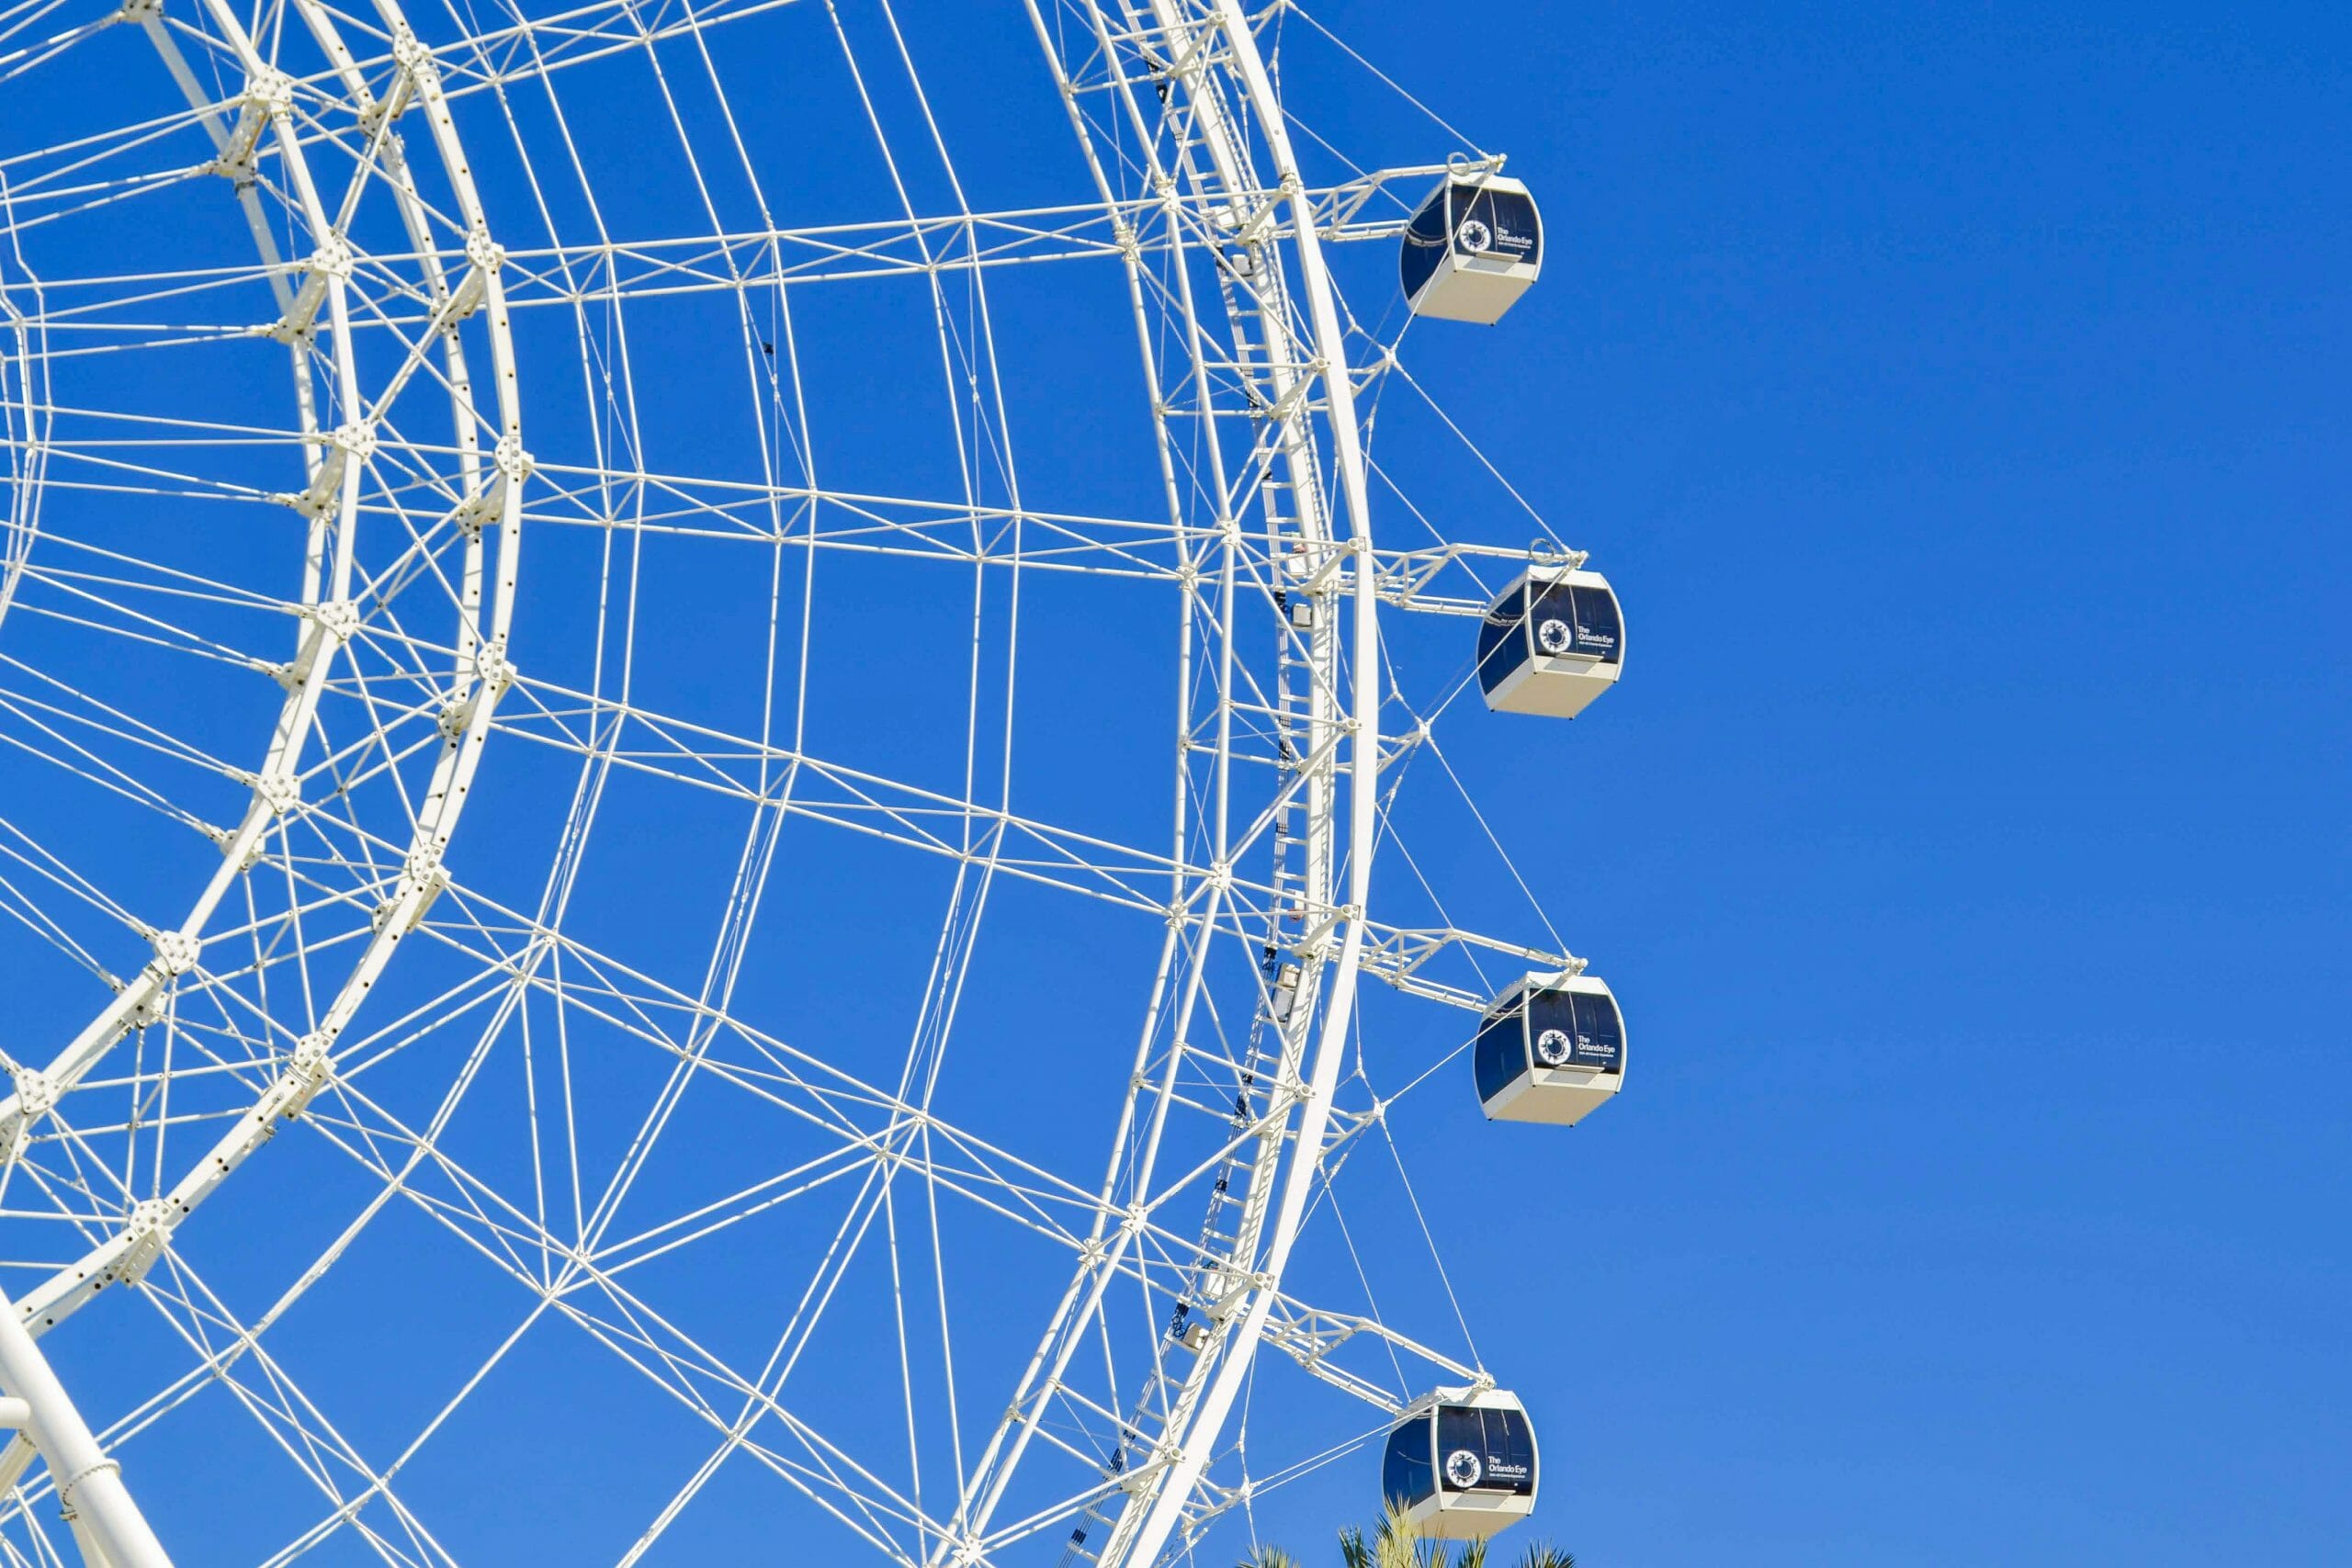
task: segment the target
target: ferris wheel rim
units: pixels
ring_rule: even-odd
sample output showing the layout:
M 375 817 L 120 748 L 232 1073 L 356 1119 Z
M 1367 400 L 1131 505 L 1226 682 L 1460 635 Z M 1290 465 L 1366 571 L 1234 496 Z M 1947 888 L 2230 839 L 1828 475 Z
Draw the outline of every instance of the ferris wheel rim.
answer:
M 1291 203 L 1297 264 L 1308 296 L 1314 360 L 1306 378 L 1320 381 L 1350 522 L 1351 627 L 1349 893 L 1338 921 L 1336 952 L 1320 941 L 1302 959 L 1299 995 L 1316 996 L 1323 971 L 1336 968 L 1306 1079 L 1292 1078 L 1271 1136 L 1263 1136 L 1252 1190 L 1285 1170 L 1272 1236 L 1259 1258 L 1255 1232 L 1244 1231 L 1251 1255 L 1216 1262 L 1254 1287 L 1238 1322 L 1219 1316 L 1172 1404 L 1175 1433 L 1158 1441 L 1141 1478 L 1127 1470 L 1118 1477 L 1126 1495 L 1098 1562 L 1155 1562 L 1197 1483 L 1263 1330 L 1320 1156 L 1321 1129 L 1336 1083 L 1363 950 L 1372 859 L 1379 735 L 1377 603 L 1368 500 L 1343 337 L 1280 106 L 1239 6 L 1222 0 L 1207 10 L 1206 30 L 1224 34 L 1230 56 L 1200 39 L 1171 0 L 1153 0 L 1152 14 L 1169 39 L 1168 54 L 1188 62 L 1162 81 L 1181 84 L 1197 114 L 1222 90 L 1206 73 L 1231 62 L 1242 101 L 1254 115 L 1276 165 L 1275 194 L 1259 183 L 1246 148 L 1227 152 L 1215 129 L 1200 139 L 1212 148 L 1210 188 L 1241 208 Z M 1067 1344 L 1046 1371 L 1059 1326 L 1093 1277 L 1085 1313 L 1096 1311 L 1128 1232 L 1124 1230 L 1106 1258 L 1084 1256 L 1007 1411 L 1011 1426 L 1042 1370 L 1049 1391 L 1074 1346 Z M 1036 1427 L 1033 1418 L 1014 1438 L 1012 1453 L 976 1507 L 959 1503 L 960 1545 L 944 1539 L 932 1562 L 978 1560 L 992 1512 Z M 1136 1113 L 1155 1017 L 1170 987 L 1173 931 L 1153 985 L 1138 1063 L 1113 1143 L 1112 1167 L 1090 1248 L 1100 1246 L 1121 1168 L 1121 1145 Z M 1116 199 L 1064 78 L 1064 98 L 1104 200 Z M 1309 811 L 1309 863 L 1330 864 L 1331 820 L 1329 809 Z M 1317 645 L 1321 689 L 1337 685 L 1339 649 L 1336 640 Z M 1192 975 L 1181 1004 L 1187 1012 L 1208 963 L 1205 944 L 1191 953 Z M 1102 55 L 1119 59 L 1102 6 L 1089 3 Z M 1275 265 L 1250 288 L 1283 299 L 1279 253 L 1269 246 Z M 1312 439 L 1303 401 L 1287 415 L 1300 429 L 1293 451 L 1307 448 Z M 1147 344 L 1150 331 L 1142 291 L 1131 288 L 1131 305 Z M 1034 0 L 1032 22 L 1058 73 L 1059 61 Z M 1160 1133 L 1155 1119 L 1136 1164 L 1148 1173 Z M 1148 148 L 1131 80 L 1122 92 Z M 1287 1162 L 1282 1153 L 1294 1106 L 1300 1116 Z M 974 1472 L 988 1473 L 1002 1427 Z M 1180 150 L 1183 164 L 1201 181 L 1201 164 Z M 1168 188 L 1152 151 L 1154 185 Z M 1270 356 L 1278 333 L 1265 334 Z
M 457 613 L 453 707 L 464 710 L 413 827 L 401 869 L 371 939 L 337 984 L 316 1030 L 281 1053 L 280 1070 L 262 1086 L 247 1113 L 163 1198 L 138 1202 L 119 1229 L 5 1306 L 38 1337 L 110 1284 L 139 1279 L 183 1223 L 267 1136 L 277 1120 L 299 1115 L 333 1073 L 333 1043 L 382 972 L 411 913 L 438 892 L 440 861 L 458 828 L 486 741 L 492 707 L 510 679 L 505 651 L 515 605 L 523 480 L 527 477 L 512 335 L 486 216 L 436 77 L 395 0 L 374 0 L 404 72 L 394 92 L 414 96 L 430 119 L 437 155 L 470 235 L 471 275 L 455 288 L 431 246 L 417 247 L 430 289 L 446 310 L 466 287 L 479 297 L 424 337 L 440 340 L 454 369 L 447 384 L 462 474 L 476 512 L 467 549 L 480 554 L 484 533 L 497 533 L 497 570 L 469 573 Z M 222 845 L 222 863 L 175 925 L 149 927 L 156 954 L 44 1068 L 19 1068 L 0 1104 L 0 1134 L 12 1151 L 128 1032 L 160 1013 L 183 976 L 200 973 L 203 931 L 232 883 L 262 853 L 261 840 L 278 819 L 300 809 L 300 753 L 314 733 L 335 654 L 365 624 L 351 596 L 360 528 L 361 487 L 375 440 L 367 421 L 322 433 L 312 399 L 298 394 L 295 406 L 313 473 L 312 540 L 302 640 L 283 683 L 288 687 L 244 815 Z M 353 348 L 345 225 L 329 213 L 287 109 L 289 85 L 222 0 L 202 0 L 205 14 L 245 72 L 241 104 L 277 147 L 314 250 L 306 321 L 288 333 L 299 391 L 309 338 L 323 315 L 340 407 L 368 409 Z M 475 438 L 479 412 L 457 326 L 478 310 L 487 321 L 499 433 L 487 500 Z M 359 116 L 394 107 L 374 100 L 332 16 L 315 0 L 293 2 Z M 229 155 L 216 107 L 198 89 L 157 7 L 126 8 L 119 19 L 140 26 L 217 143 Z M 423 236 L 432 220 L 403 162 L 383 182 L 413 235 Z M 277 260 L 266 229 L 252 220 L 252 186 L 238 188 L 267 267 Z M 317 541 L 322 533 L 334 538 L 333 560 L 319 576 Z M 488 615 L 480 606 L 480 579 L 490 579 Z M 21 533 L 28 553 L 36 530 Z
M 1313 215 L 1303 195 L 1304 181 L 1290 146 L 1284 113 L 1239 0 L 1216 0 L 1215 24 L 1222 27 L 1247 102 L 1253 107 L 1281 187 L 1293 209 L 1296 262 L 1306 288 L 1336 462 L 1351 528 L 1352 737 L 1351 740 L 1349 893 L 1337 977 L 1326 1006 L 1271 1240 L 1258 1274 L 1263 1279 L 1189 1427 L 1175 1464 L 1159 1480 L 1126 1556 L 1146 1564 L 1157 1561 L 1208 1460 L 1260 1343 L 1322 1156 L 1322 1135 L 1341 1061 L 1363 947 L 1374 856 L 1381 693 L 1377 675 L 1378 602 L 1371 564 L 1372 518 L 1345 345 Z M 1154 0 L 1158 15 L 1171 15 L 1172 0 Z

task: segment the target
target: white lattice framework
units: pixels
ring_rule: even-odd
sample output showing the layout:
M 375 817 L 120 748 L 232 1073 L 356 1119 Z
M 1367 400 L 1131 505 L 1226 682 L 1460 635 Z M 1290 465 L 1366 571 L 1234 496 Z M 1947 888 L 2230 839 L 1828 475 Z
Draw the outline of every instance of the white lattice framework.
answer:
M 1420 393 L 1389 334 L 1351 313 L 1331 254 L 1389 244 L 1447 160 L 1340 171 L 1283 102 L 1270 57 L 1306 12 L 1223 0 L 1033 0 L 998 20 L 1034 36 L 1089 183 L 1054 205 L 977 210 L 890 5 L 626 3 L 407 17 L 396 3 L 21 0 L 0 10 L 0 363 L 8 520 L 0 575 L 0 953 L 12 970 L 0 1116 L 0 1377 L 34 1412 L 0 1460 L 7 1562 L 209 1560 L 152 1500 L 179 1446 L 277 1475 L 267 1561 L 327 1550 L 409 1563 L 461 1560 L 448 1512 L 512 1506 L 487 1472 L 425 1505 L 406 1475 L 461 1430 L 531 1333 L 569 1335 L 681 1423 L 651 1466 L 666 1496 L 616 1554 L 657 1554 L 745 1472 L 820 1527 L 899 1563 L 1155 1562 L 1196 1550 L 1281 1483 L 1352 1452 L 1428 1385 L 1492 1382 L 1462 1322 L 1390 1322 L 1346 1224 L 1338 1172 L 1375 1145 L 1412 1193 L 1393 1108 L 1444 1070 L 1459 1036 L 1384 1083 L 1365 1066 L 1362 982 L 1474 1012 L 1500 976 L 1579 965 L 1533 908 L 1531 941 L 1458 930 L 1400 836 L 1407 773 L 1457 789 L 1438 724 L 1467 684 L 1467 616 L 1529 551 L 1442 538 L 1368 456 L 1371 400 Z M 987 926 L 989 904 L 1035 895 L 1156 947 L 1114 1093 L 1038 1126 L 958 1115 L 958 1073 L 1007 1071 L 1022 1044 L 966 1002 L 980 940 L 1048 942 L 1050 921 Z M 498 1286 L 511 1315 L 467 1367 L 417 1365 L 439 1392 L 396 1440 L 347 1430 L 282 1343 L 403 1214 Z M 1152 442 L 1129 453 L 1159 509 L 1054 510 L 1013 456 L 1026 417 L 990 296 L 1036 276 L 1082 278 L 1131 323 Z M 814 1045 L 763 1009 L 775 909 L 827 896 L 792 874 L 811 832 L 945 892 L 897 1060 Z M 1160 662 L 1136 683 L 1173 772 L 1096 784 L 1165 805 L 1073 823 L 1022 804 L 1023 770 L 1110 767 L 1082 748 L 1023 761 L 1024 609 L 1066 583 L 1159 606 Z M 942 386 L 941 493 L 822 482 L 827 376 L 805 299 L 919 300 Z M 896 768 L 817 743 L 841 671 L 815 628 L 864 573 L 963 607 L 938 768 Z M 832 45 L 884 214 L 787 227 L 767 192 L 783 152 L 745 130 L 734 79 L 783 39 Z M 698 967 L 634 929 L 598 858 L 659 834 L 729 865 L 718 906 L 695 911 Z M 791 1282 L 718 1336 L 696 1333 L 712 1269 L 792 1224 Z M 696 660 L 675 661 L 667 562 L 747 587 Z M 809 1392 L 845 1344 L 899 1411 L 891 1438 Z M 1438 615 L 1460 648 L 1434 682 L 1408 672 L 1383 615 Z M 698 450 L 657 407 L 688 363 L 732 423 Z M 1011 1332 L 966 1258 L 1001 1246 L 1046 1308 Z M 595 117 L 624 89 L 662 178 L 597 155 Z M 1361 1419 L 1252 1417 L 1273 1377 L 1328 1394 Z M 1351 1274 L 1296 1262 L 1316 1224 L 1340 1237 Z M 679 700 L 716 666 L 728 700 Z M 842 1337 L 868 1291 L 881 1320 Z

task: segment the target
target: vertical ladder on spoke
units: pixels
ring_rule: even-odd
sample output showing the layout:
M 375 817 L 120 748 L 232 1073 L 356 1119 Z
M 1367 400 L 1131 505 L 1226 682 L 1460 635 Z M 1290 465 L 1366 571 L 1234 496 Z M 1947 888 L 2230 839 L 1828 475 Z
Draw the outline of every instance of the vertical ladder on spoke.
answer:
M 1115 1547 L 1128 1495 L 1144 1490 L 1173 1427 L 1181 1429 L 1223 1343 L 1223 1328 L 1255 1289 L 1255 1262 L 1277 1185 L 1259 1176 L 1278 1168 L 1309 1022 L 1316 1012 L 1320 967 L 1307 949 L 1310 924 L 1327 901 L 1330 865 L 1316 857 L 1318 834 L 1327 839 L 1335 781 L 1326 745 L 1334 694 L 1317 682 L 1336 654 L 1334 619 L 1304 586 L 1329 544 L 1329 507 L 1315 457 L 1308 391 L 1318 368 L 1291 329 L 1290 302 L 1274 249 L 1277 193 L 1257 189 L 1239 117 L 1228 111 L 1210 60 L 1227 49 L 1213 7 L 1179 3 L 1168 20 L 1151 0 L 1121 0 L 1115 49 L 1131 51 L 1155 82 L 1172 171 L 1200 203 L 1220 263 L 1215 273 L 1230 334 L 1227 366 L 1251 428 L 1248 463 L 1234 485 L 1242 506 L 1254 488 L 1265 525 L 1264 583 L 1279 613 L 1272 698 L 1246 705 L 1254 725 L 1268 724 L 1283 795 L 1273 810 L 1270 907 L 1263 912 L 1259 1001 L 1239 1058 L 1200 1052 L 1180 1039 L 1171 1047 L 1233 1078 L 1227 1151 L 1216 1166 L 1190 1274 L 1173 1306 L 1161 1346 L 1102 1467 L 1103 1486 L 1078 1520 L 1061 1557 L 1062 1568 L 1095 1562 Z M 1223 440 L 1214 388 L 1197 388 L 1209 440 Z

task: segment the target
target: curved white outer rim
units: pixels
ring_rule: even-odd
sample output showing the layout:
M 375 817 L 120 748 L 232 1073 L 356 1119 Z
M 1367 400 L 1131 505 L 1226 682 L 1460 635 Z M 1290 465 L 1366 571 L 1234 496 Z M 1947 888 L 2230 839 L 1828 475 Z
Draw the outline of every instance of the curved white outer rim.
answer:
M 0 1298 L 0 1381 L 28 1404 L 28 1434 L 48 1460 L 62 1499 L 80 1504 L 75 1528 L 85 1559 L 122 1568 L 168 1568 L 169 1558 L 32 1337 L 125 1272 L 143 1247 L 150 1259 L 179 1222 L 269 1136 L 275 1118 L 298 1109 L 322 1079 L 323 1064 L 296 1059 L 168 1195 L 78 1262 L 59 1270 L 17 1303 Z M 464 728 L 443 750 L 415 827 L 411 851 L 383 920 L 321 1020 L 321 1057 L 389 963 L 394 945 L 436 888 L 433 874 L 460 817 L 499 692 L 518 571 L 522 484 L 529 464 L 521 448 L 518 380 L 503 287 L 494 267 L 484 267 L 481 307 L 487 314 L 499 416 L 498 585 L 488 627 L 460 626 L 461 680 L 474 694 Z M 290 776 L 311 728 L 332 660 L 342 642 L 324 604 L 313 604 L 296 666 L 300 677 L 281 712 L 264 772 Z M 47 1077 L 61 1095 L 98 1060 L 181 967 L 159 941 L 159 956 L 61 1052 Z M 469 231 L 488 232 L 486 220 L 430 58 L 411 78 Z M 201 931 L 275 815 L 256 793 L 217 871 L 175 934 L 181 953 L 199 953 Z M 341 475 L 333 596 L 339 604 L 349 593 L 364 455 L 355 453 Z M 330 276 L 326 294 L 343 405 L 364 410 L 350 344 L 346 290 L 343 279 Z M 282 113 L 273 124 L 313 237 L 334 233 Z M 206 0 L 205 8 L 244 59 L 249 85 L 271 72 L 223 0 Z M 333 23 L 312 0 L 297 1 L 322 48 L 348 73 L 356 71 Z M 0 1106 L 10 1150 L 36 1111 L 12 1092 Z M 476 408 L 468 387 L 460 395 L 461 437 L 470 480 L 479 470 L 469 431 Z M 376 10 L 396 39 L 411 39 L 396 0 L 377 0 Z M 158 41 L 176 76 L 186 73 L 175 48 Z M 413 200 L 414 192 L 403 175 L 394 188 Z
M 1250 1305 L 1227 1338 L 1227 1354 L 1181 1440 L 1175 1461 L 1157 1475 L 1149 1512 L 1123 1553 L 1105 1552 L 1102 1567 L 1157 1562 L 1219 1439 L 1227 1418 L 1247 1377 L 1313 1189 L 1334 1091 L 1342 1068 L 1363 951 L 1375 829 L 1379 716 L 1376 596 L 1366 474 L 1342 330 L 1310 202 L 1290 143 L 1280 103 L 1239 0 L 1215 0 L 1216 9 L 1292 212 L 1300 284 L 1309 309 L 1335 458 L 1351 528 L 1352 729 L 1349 782 L 1349 878 L 1343 935 L 1269 1244 Z M 1170 0 L 1155 0 L 1155 11 L 1166 15 Z

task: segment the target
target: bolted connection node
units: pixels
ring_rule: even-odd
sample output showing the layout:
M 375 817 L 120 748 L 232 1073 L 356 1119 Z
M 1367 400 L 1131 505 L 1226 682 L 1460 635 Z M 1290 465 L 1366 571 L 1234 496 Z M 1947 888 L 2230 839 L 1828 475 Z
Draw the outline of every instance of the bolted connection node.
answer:
M 336 644 L 347 643 L 358 628 L 360 620 L 356 606 L 349 600 L 323 601 L 311 610 L 310 616 Z
M 466 245 L 466 255 L 471 264 L 486 272 L 495 273 L 502 268 L 505 256 L 504 249 L 493 240 L 486 225 L 477 224 L 469 234 Z
M 329 1036 L 322 1032 L 312 1032 L 300 1039 L 289 1055 L 282 1084 L 285 1096 L 277 1108 L 277 1114 L 288 1120 L 300 1117 L 313 1099 L 334 1079 L 334 1066 Z
M 266 115 L 274 115 L 290 110 L 294 85 L 291 76 L 266 65 L 249 78 L 246 89 L 240 98 L 242 106 Z
M 437 716 L 437 728 L 445 740 L 454 742 L 461 739 L 485 703 L 492 703 L 516 682 L 519 674 L 498 643 L 492 643 L 480 649 L 476 656 L 475 684 L 470 692 L 460 693 L 442 706 Z
M 511 483 L 518 483 L 529 478 L 535 470 L 535 461 L 517 437 L 510 434 L 501 437 L 494 449 L 493 461 L 500 473 Z
M 114 1271 L 116 1279 L 123 1284 L 135 1284 L 144 1278 L 167 1247 L 182 1211 L 176 1203 L 167 1199 L 150 1199 L 140 1201 L 134 1208 L 123 1234 L 128 1245 Z
M 355 257 L 350 246 L 341 236 L 331 233 L 320 242 L 307 265 L 306 271 L 313 276 L 347 281 L 354 276 Z
M 17 1068 L 13 1075 L 14 1089 L 17 1101 L 17 1118 L 21 1123 L 45 1114 L 56 1104 L 55 1086 L 45 1073 L 36 1068 Z
M 404 22 L 396 26 L 392 37 L 392 55 L 401 71 L 420 85 L 427 85 L 433 78 L 436 70 L 432 52 Z
M 303 283 L 284 317 L 267 332 L 272 340 L 289 344 L 309 342 L 313 338 L 318 313 L 326 301 L 331 284 L 349 281 L 354 273 L 354 255 L 349 244 L 339 235 L 332 232 L 322 238 L 303 269 Z
M 249 77 L 244 92 L 240 96 L 238 119 L 209 169 L 242 188 L 256 178 L 255 159 L 259 141 L 271 124 L 290 110 L 292 100 L 292 79 L 273 69 L 265 67 Z
M 289 773 L 273 773 L 256 776 L 253 782 L 255 796 L 273 817 L 282 817 L 296 809 L 301 803 L 301 791 L 300 780 Z
M 469 234 L 464 252 L 469 266 L 443 310 L 443 323 L 451 324 L 467 320 L 478 311 L 487 296 L 489 279 L 502 270 L 506 252 L 491 236 L 485 225 L 477 224 Z
M 364 461 L 375 455 L 379 443 L 374 424 L 369 422 L 352 422 L 340 426 L 334 432 L 331 439 L 334 447 L 354 458 Z
M 156 956 L 150 967 L 160 972 L 162 978 L 175 977 L 195 968 L 199 961 L 202 944 L 198 939 L 176 929 L 155 931 L 150 939 Z
M 401 877 L 391 895 L 378 905 L 371 920 L 371 930 L 379 933 L 390 928 L 404 897 L 412 897 L 408 911 L 401 922 L 395 939 L 417 929 L 441 894 L 450 886 L 451 878 L 441 863 L 437 848 L 428 845 L 414 848 L 405 859 Z
M 519 672 L 500 644 L 492 643 L 481 649 L 476 660 L 478 677 L 485 692 L 503 693 L 511 687 L 519 677 Z
M 330 1039 L 323 1032 L 313 1032 L 301 1036 L 289 1055 L 289 1067 L 299 1074 L 317 1081 L 323 1081 L 332 1067 Z

